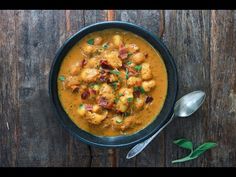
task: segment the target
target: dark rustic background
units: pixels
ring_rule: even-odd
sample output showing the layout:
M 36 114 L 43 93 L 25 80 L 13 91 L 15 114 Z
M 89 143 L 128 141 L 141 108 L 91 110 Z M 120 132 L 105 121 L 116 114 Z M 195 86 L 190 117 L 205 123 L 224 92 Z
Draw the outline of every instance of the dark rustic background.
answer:
M 236 166 L 236 57 L 236 11 L 210 11 L 192 10 L 188 11 L 162 10 L 134 10 L 130 11 L 122 10 L 114 10 L 44 11 L 33 11 L 0 11 L 0 166 L 4 167 L 9 166 L 96 166 L 141 167 L 146 166 L 150 167 L 157 166 Z M 51 64 L 56 51 L 69 36 L 85 26 L 97 22 L 108 20 L 117 20 L 128 21 L 142 26 L 160 37 L 168 47 L 177 64 L 179 77 L 179 97 L 191 91 L 201 89 L 207 93 L 206 101 L 198 112 L 189 119 L 177 119 L 170 125 L 138 156 L 130 160 L 125 159 L 128 148 L 114 150 L 110 149 L 95 148 L 82 143 L 70 135 L 56 120 L 49 102 L 48 91 L 48 76 Z M 198 145 L 203 142 L 209 140 L 217 142 L 218 147 L 209 151 L 196 160 L 179 164 L 171 164 L 172 160 L 182 157 L 188 152 L 175 146 L 172 141 L 182 137 L 189 138 Z

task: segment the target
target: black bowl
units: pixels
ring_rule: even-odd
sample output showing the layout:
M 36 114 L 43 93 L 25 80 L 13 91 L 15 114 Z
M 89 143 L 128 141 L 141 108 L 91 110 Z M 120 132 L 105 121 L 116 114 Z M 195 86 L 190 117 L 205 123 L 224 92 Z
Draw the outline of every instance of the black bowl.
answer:
M 174 61 L 169 51 L 168 50 L 158 37 L 157 37 L 141 27 L 130 23 L 117 21 L 112 21 L 108 22 L 102 22 L 90 25 L 86 27 L 79 31 L 68 39 L 66 41 L 57 52 L 52 65 L 49 78 L 49 93 L 52 104 L 55 109 L 59 119 L 63 126 L 82 141 L 88 144 L 103 147 L 121 147 L 133 145 L 145 140 L 148 138 L 161 128 L 164 123 L 169 120 L 171 113 L 172 115 L 174 104 L 175 104 L 178 88 L 178 83 L 176 66 Z M 61 64 L 63 59 L 71 48 L 86 35 L 92 32 L 101 30 L 109 28 L 118 28 L 132 32 L 143 38 L 147 41 L 159 52 L 163 59 L 167 70 L 168 76 L 168 87 L 167 96 L 163 107 L 160 113 L 152 123 L 142 130 L 136 133 L 131 135 L 121 136 L 108 137 L 98 136 L 93 135 L 83 130 L 76 126 L 68 116 L 64 110 L 60 102 L 57 91 L 57 78 Z

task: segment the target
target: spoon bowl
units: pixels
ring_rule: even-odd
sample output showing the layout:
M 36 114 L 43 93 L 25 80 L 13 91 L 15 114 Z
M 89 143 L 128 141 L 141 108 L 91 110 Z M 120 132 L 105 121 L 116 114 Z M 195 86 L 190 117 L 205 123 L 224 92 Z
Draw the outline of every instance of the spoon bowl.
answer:
M 198 90 L 200 91 L 195 91 L 188 94 L 184 96 L 176 102 L 174 109 L 174 112 L 175 116 L 182 117 L 187 117 L 193 114 L 201 106 L 205 99 L 206 95 L 204 91 Z

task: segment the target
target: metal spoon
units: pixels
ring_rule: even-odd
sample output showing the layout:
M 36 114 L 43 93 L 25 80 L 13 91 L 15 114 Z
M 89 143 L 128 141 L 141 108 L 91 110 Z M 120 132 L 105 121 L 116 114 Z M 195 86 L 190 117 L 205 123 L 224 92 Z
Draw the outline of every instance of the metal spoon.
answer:
M 170 119 L 152 136 L 148 139 L 134 146 L 128 153 L 126 157 L 126 159 L 130 159 L 132 158 L 141 152 L 157 135 L 175 118 L 173 117 L 187 117 L 191 115 L 196 111 L 197 111 L 204 101 L 206 96 L 205 92 L 198 90 L 200 91 L 195 91 L 187 94 L 185 95 L 175 103 L 174 112 Z

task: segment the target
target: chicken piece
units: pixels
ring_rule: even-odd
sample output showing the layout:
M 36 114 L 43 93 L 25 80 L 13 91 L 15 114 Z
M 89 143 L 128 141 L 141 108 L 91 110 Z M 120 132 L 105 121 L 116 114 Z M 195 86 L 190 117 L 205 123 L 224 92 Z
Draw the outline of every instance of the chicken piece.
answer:
M 122 62 L 120 58 L 117 56 L 119 55 L 117 51 L 108 51 L 110 52 L 105 52 L 103 56 L 107 61 L 109 65 L 113 67 L 114 68 L 120 68 L 122 66 Z
M 98 67 L 100 63 L 100 59 L 96 57 L 92 57 L 94 58 L 90 58 L 87 63 L 86 66 L 86 68 L 97 68 Z
M 101 44 L 103 40 L 102 37 L 99 36 L 95 38 L 94 41 L 94 45 L 100 45 Z
M 123 41 L 121 40 L 123 40 L 121 36 L 119 35 L 115 35 L 112 37 L 112 41 L 115 47 L 117 48 L 123 44 Z
M 127 108 L 128 110 L 128 103 L 127 99 L 123 96 L 121 97 L 120 98 L 117 103 L 116 106 L 116 110 L 123 113 L 126 112 Z
M 121 88 L 119 91 L 119 95 L 121 95 L 116 105 L 116 110 L 118 110 L 120 112 L 124 112 L 128 109 L 129 105 L 133 100 L 133 88 Z
M 111 123 L 113 128 L 115 128 L 115 129 L 123 131 L 133 127 L 134 124 L 135 126 L 136 120 L 134 116 L 125 117 L 127 118 L 123 119 L 119 116 L 115 116 L 114 118 L 113 116 Z
M 97 80 L 99 75 L 99 73 L 98 69 L 90 68 L 86 68 L 82 70 L 81 75 L 80 75 L 82 80 L 86 82 L 93 82 Z
M 129 97 L 133 98 L 133 88 L 121 88 L 119 91 L 119 95 L 122 95 L 128 98 L 131 98 Z
M 97 104 L 93 105 L 92 113 L 93 112 L 97 113 L 101 111 L 101 107 L 98 105 Z
M 114 102 L 115 96 L 113 93 L 113 90 L 111 86 L 105 83 L 103 84 L 102 85 L 99 91 L 99 95 L 97 99 L 99 105 L 102 107 L 109 109 L 111 108 Z
M 106 83 L 103 83 L 100 88 L 99 93 L 100 95 L 104 95 L 102 94 L 107 93 L 112 94 L 113 92 L 113 90 L 111 86 Z
M 145 92 L 149 92 L 150 90 L 156 86 L 156 84 L 155 80 L 149 80 L 151 81 L 146 81 L 142 82 L 142 86 Z
M 70 74 L 74 76 L 79 74 L 80 68 L 81 70 L 80 63 L 79 62 L 75 63 L 75 64 L 71 66 L 70 70 Z
M 85 118 L 88 122 L 92 124 L 97 125 L 101 124 L 101 123 L 107 116 L 108 112 L 106 111 L 102 114 L 93 113 L 88 111 L 86 114 Z
M 148 80 L 152 78 L 152 74 L 150 66 L 151 65 L 147 63 L 143 63 L 142 66 L 141 72 L 141 76 L 143 80 Z
M 113 74 L 110 74 L 109 77 L 109 82 L 114 82 L 118 81 L 118 76 Z
M 136 86 L 140 86 L 142 82 L 142 79 L 140 78 L 131 76 L 127 81 L 127 83 L 129 87 Z
M 82 51 L 87 55 L 89 55 L 95 52 L 96 52 L 97 48 L 96 46 L 87 44 L 86 42 L 82 47 Z
M 141 96 L 139 97 L 134 100 L 134 104 L 137 109 L 139 110 L 143 108 L 145 101 L 145 97 L 143 95 L 139 95 Z
M 128 51 L 128 52 L 133 53 L 137 52 L 139 49 L 139 47 L 135 44 L 127 44 L 126 47 Z
M 78 76 L 70 76 L 68 77 L 67 78 L 65 84 L 66 88 L 71 89 L 73 90 L 71 91 L 74 91 L 80 88 L 79 87 L 81 80 L 80 82 L 80 77 Z
M 142 64 L 140 63 L 144 62 L 145 58 L 145 56 L 142 52 L 138 52 L 130 56 L 130 60 L 134 63 L 137 64 Z

